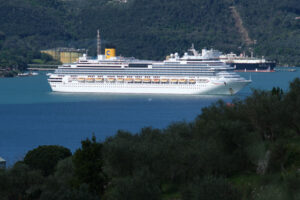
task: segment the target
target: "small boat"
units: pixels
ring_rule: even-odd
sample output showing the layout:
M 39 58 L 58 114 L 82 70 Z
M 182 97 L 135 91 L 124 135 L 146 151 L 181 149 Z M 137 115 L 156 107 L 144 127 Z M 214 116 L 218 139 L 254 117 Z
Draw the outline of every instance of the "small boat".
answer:
M 31 72 L 30 75 L 35 76 L 39 74 L 36 72 Z
M 169 79 L 161 79 L 162 84 L 163 83 L 165 83 L 169 82 Z
M 203 83 L 208 83 L 210 81 L 206 79 L 198 79 L 198 82 Z
M 119 78 L 118 77 L 117 82 L 123 82 L 125 80 L 123 78 Z
M 39 74 L 37 72 L 33 72 L 29 71 L 31 72 L 18 73 L 18 76 L 35 76 Z
M 27 72 L 23 72 L 25 73 L 18 73 L 18 76 L 27 76 L 31 75 Z
M 173 83 L 177 83 L 178 81 L 178 79 L 171 79 L 172 84 Z
M 153 79 L 154 84 L 155 83 L 159 83 L 160 81 L 160 79 Z

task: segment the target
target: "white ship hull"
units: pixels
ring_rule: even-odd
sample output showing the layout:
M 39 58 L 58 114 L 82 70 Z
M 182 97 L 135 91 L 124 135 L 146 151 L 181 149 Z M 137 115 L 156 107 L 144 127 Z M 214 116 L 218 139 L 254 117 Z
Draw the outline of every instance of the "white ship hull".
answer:
M 232 81 L 230 82 L 213 82 L 198 84 L 155 84 L 133 83 L 71 83 L 63 83 L 65 82 L 56 83 L 54 82 L 50 83 L 51 89 L 56 92 L 86 93 L 117 93 L 140 94 L 193 94 L 197 95 L 201 94 L 212 95 L 233 95 L 251 82 L 247 81 Z

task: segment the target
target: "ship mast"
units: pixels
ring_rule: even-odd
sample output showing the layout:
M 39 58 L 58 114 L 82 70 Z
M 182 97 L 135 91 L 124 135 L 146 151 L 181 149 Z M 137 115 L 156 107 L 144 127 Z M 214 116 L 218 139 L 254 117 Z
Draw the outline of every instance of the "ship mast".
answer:
M 98 28 L 97 33 L 97 54 L 98 56 L 101 55 L 101 46 L 100 33 Z

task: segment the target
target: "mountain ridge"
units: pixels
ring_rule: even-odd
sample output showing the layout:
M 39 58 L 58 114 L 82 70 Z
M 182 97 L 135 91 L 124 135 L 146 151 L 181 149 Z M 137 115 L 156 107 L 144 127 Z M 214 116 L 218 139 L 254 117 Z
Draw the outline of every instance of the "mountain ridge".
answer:
M 269 0 L 251 0 L 246 2 L 238 0 L 207 1 L 203 0 L 189 0 L 185 1 L 177 0 L 172 1 L 162 0 L 129 0 L 125 3 L 103 0 L 70 0 L 66 1 L 58 0 L 46 0 L 42 2 L 35 0 L 14 0 L 8 1 L 0 0 L 0 31 L 5 35 L 5 39 L 0 40 L 0 46 L 1 50 L 18 48 L 37 53 L 41 49 L 51 48 L 62 46 L 88 49 L 91 55 L 96 55 L 96 30 L 100 29 L 104 44 L 114 44 L 117 48 L 118 54 L 125 56 L 133 56 L 143 59 L 162 59 L 170 53 L 175 52 L 183 53 L 193 42 L 198 49 L 205 48 L 215 48 L 226 53 L 233 52 L 240 53 L 245 51 L 249 53 L 249 48 L 253 49 L 255 55 L 264 56 L 269 59 L 277 60 L 279 64 L 300 65 L 300 21 L 294 18 L 300 15 L 300 9 L 296 0 L 273 1 Z M 257 43 L 248 45 L 243 41 L 230 8 L 231 6 L 235 7 L 243 21 L 243 25 L 249 34 L 249 38 Z M 31 57 L 26 55 L 26 62 L 30 62 Z M 9 41 L 14 40 L 18 45 L 12 45 Z M 13 49 L 14 53 L 21 53 Z M 0 54 L 0 67 L 2 58 Z

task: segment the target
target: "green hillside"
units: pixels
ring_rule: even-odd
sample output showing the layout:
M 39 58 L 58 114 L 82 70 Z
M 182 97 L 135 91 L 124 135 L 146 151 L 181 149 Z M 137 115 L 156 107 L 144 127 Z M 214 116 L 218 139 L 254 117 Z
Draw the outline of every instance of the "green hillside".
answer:
M 183 1 L 179 0 L 128 0 L 126 4 L 116 0 L 14 0 L 7 1 L 0 0 L 0 66 L 22 69 L 34 59 L 46 59 L 39 53 L 40 49 L 52 48 L 62 46 L 89 49 L 89 55 L 95 55 L 96 47 L 96 29 L 101 29 L 101 36 L 103 44 L 112 44 L 116 46 L 118 54 L 147 59 L 162 59 L 168 54 L 174 52 L 183 53 L 193 42 L 198 49 L 204 48 L 215 48 L 227 53 L 232 51 L 237 53 L 249 50 L 251 46 L 257 56 L 265 56 L 270 59 L 275 59 L 281 64 L 300 65 L 300 21 L 295 18 L 300 15 L 300 4 L 295 0 L 274 0 L 251 0 L 247 1 L 231 0 L 187 0 Z M 256 44 L 247 46 L 236 26 L 235 20 L 230 9 L 231 5 L 235 7 L 241 16 L 244 26 L 248 32 L 251 39 L 257 41 Z
M 270 58 L 278 60 L 280 63 L 300 66 L 300 19 L 296 18 L 300 16 L 300 3 L 296 0 L 253 0 L 247 1 L 237 0 L 236 3 L 241 14 L 245 25 L 253 39 L 257 40 L 257 45 L 255 45 L 255 50 L 258 55 L 265 55 Z

